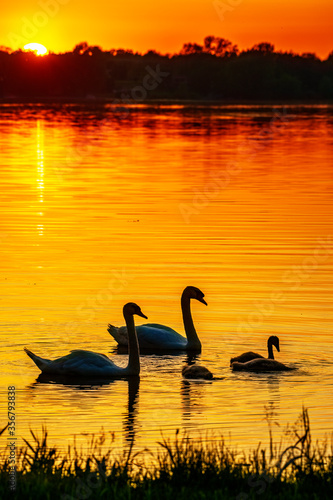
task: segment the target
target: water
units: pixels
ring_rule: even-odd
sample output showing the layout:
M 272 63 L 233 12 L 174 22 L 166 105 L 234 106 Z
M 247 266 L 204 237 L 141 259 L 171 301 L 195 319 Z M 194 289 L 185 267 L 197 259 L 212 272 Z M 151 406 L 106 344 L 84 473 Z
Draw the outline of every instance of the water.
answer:
M 191 433 L 209 440 L 223 434 L 228 443 L 243 451 L 268 440 L 267 417 L 269 413 L 274 435 L 279 440 L 287 423 L 294 423 L 303 406 L 308 407 L 314 438 L 322 439 L 330 433 L 333 409 L 332 270 L 333 260 L 332 199 L 333 108 L 328 106 L 136 106 L 121 112 L 110 105 L 4 105 L 0 105 L 1 191 L 1 344 L 0 348 L 1 414 L 5 426 L 8 384 L 17 388 L 16 432 L 19 439 L 46 424 L 51 441 L 65 448 L 75 434 L 84 443 L 86 433 L 114 432 L 120 449 L 134 438 L 136 449 L 154 448 L 161 435 L 172 438 L 177 428 Z M 209 307 L 192 300 L 192 314 L 204 349 L 197 361 L 207 366 L 219 380 L 190 382 L 182 380 L 181 371 L 187 355 L 142 355 L 140 384 L 119 380 L 102 385 L 49 384 L 36 382 L 39 371 L 23 350 L 24 345 L 43 357 L 52 359 L 79 348 L 105 353 L 124 366 L 126 355 L 115 352 L 115 343 L 106 330 L 107 324 L 123 325 L 122 306 L 130 300 L 138 303 L 151 322 L 166 324 L 183 333 L 180 305 L 180 294 L 186 285 L 198 286 L 204 293 Z M 279 335 L 281 352 L 275 358 L 298 369 L 287 373 L 263 374 L 231 373 L 229 358 L 250 349 L 265 355 L 268 335 Z

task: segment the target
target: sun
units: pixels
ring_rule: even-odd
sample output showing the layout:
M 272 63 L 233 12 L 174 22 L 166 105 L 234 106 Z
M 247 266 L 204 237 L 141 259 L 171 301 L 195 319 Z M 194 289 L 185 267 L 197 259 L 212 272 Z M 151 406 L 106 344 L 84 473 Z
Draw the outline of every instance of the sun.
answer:
M 48 53 L 48 51 L 44 45 L 37 43 L 29 43 L 24 46 L 24 49 L 28 51 L 32 51 L 36 52 L 36 55 L 44 55 Z

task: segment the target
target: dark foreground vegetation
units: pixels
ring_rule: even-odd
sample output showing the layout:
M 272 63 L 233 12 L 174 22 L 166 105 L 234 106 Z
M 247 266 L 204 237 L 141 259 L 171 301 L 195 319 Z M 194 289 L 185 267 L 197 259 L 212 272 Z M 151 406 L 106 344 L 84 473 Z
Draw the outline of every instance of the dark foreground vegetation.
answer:
M 36 56 L 33 52 L 18 51 L 12 52 L 9 48 L 0 47 L 0 99 L 114 99 L 122 103 L 133 103 L 144 102 L 151 99 L 177 99 L 239 101 L 250 100 L 280 100 L 327 101 L 333 99 L 333 50 L 326 60 L 321 60 L 312 53 L 299 54 L 275 51 L 271 43 L 260 43 L 248 50 L 241 51 L 229 41 L 219 37 L 207 36 L 202 45 L 194 43 L 185 43 L 180 53 L 163 55 L 151 50 L 144 55 L 128 50 L 117 50 L 103 51 L 100 47 L 90 46 L 85 42 L 77 45 L 72 52 L 42 56 Z
M 173 500 L 234 499 L 241 500 L 258 498 L 263 499 L 333 499 L 333 456 L 326 443 L 312 445 L 308 414 L 304 409 L 298 421 L 287 433 L 289 444 L 275 445 L 271 436 L 269 450 L 257 449 L 247 455 L 228 450 L 222 439 L 212 440 L 209 444 L 192 440 L 187 436 L 176 435 L 174 441 L 162 440 L 158 453 L 154 455 L 146 451 L 135 454 L 130 450 L 117 457 L 113 454 L 111 442 L 107 452 L 103 451 L 106 444 L 104 435 L 91 439 L 89 455 L 84 455 L 74 447 L 69 447 L 66 455 L 62 456 L 56 447 L 48 446 L 46 429 L 40 439 L 31 431 L 32 438 L 24 447 L 17 451 L 15 492 L 11 490 L 9 484 L 10 467 L 8 453 L 3 453 L 0 469 L 0 499 L 43 499 L 96 499 L 135 500 L 147 499 Z M 2 439 L 7 434 L 4 428 Z

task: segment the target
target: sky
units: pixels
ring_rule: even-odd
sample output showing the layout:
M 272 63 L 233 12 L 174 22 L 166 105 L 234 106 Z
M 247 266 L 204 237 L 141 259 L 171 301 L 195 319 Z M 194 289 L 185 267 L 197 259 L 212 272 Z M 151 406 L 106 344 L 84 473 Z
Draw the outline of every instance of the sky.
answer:
M 297 53 L 314 52 L 324 60 L 333 49 L 333 0 L 168 0 L 168 2 L 158 2 L 154 0 L 128 0 L 121 2 L 113 0 L 16 0 L 12 2 L 2 2 L 0 9 L 0 45 L 16 50 L 31 42 L 42 43 L 48 50 L 56 53 L 70 51 L 80 42 L 86 41 L 91 45 L 98 45 L 104 50 L 115 48 L 131 49 L 142 53 L 152 49 L 165 53 L 178 52 L 186 42 L 202 43 L 205 36 L 213 35 L 228 39 L 242 49 L 249 48 L 260 42 L 269 42 L 274 44 L 276 50 L 292 50 Z

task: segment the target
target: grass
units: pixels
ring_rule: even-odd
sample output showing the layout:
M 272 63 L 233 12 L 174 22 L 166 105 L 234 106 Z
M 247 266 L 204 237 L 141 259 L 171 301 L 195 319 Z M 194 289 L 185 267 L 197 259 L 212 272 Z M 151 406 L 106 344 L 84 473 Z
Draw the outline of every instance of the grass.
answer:
M 270 428 L 270 445 L 268 450 L 262 449 L 260 444 L 253 452 L 240 454 L 227 448 L 222 438 L 211 441 L 209 445 L 203 441 L 193 441 L 189 435 L 176 432 L 174 440 L 162 438 L 156 455 L 146 450 L 135 454 L 132 447 L 116 457 L 113 451 L 114 436 L 110 435 L 110 442 L 105 434 L 91 437 L 88 454 L 78 450 L 76 444 L 69 446 L 66 454 L 62 455 L 56 447 L 48 445 L 46 428 L 42 428 L 42 438 L 32 431 L 30 441 L 24 439 L 25 445 L 16 451 L 16 488 L 13 492 L 9 487 L 10 466 L 8 452 L 3 452 L 0 467 L 0 499 L 52 499 L 62 500 L 85 499 L 146 500 L 190 500 L 208 500 L 285 499 L 333 499 L 333 462 L 332 447 L 328 448 L 327 442 L 312 444 L 308 411 L 304 408 L 298 420 L 286 433 L 287 442 L 274 444 Z

